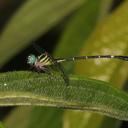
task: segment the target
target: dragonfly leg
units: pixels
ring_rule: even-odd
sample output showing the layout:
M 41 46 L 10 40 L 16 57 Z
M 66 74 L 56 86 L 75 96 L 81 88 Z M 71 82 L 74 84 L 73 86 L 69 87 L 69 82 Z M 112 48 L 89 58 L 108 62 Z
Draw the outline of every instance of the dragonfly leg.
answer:
M 65 72 L 64 69 L 60 63 L 56 63 L 56 64 L 58 68 L 61 72 L 61 74 L 67 86 L 69 85 L 69 78 Z

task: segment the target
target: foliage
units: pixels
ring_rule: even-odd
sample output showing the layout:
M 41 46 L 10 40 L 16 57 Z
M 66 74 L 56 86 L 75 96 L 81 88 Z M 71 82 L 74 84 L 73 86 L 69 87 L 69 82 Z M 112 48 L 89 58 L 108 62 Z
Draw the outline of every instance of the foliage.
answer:
M 18 107 L 5 117 L 3 121 L 6 127 L 21 128 L 32 128 L 36 127 L 40 128 L 44 127 L 51 128 L 63 127 L 70 128 L 106 128 L 106 123 L 111 128 L 120 128 L 120 121 L 115 119 L 128 120 L 128 99 L 127 94 L 120 90 L 126 82 L 128 75 L 128 66 L 127 62 L 111 60 L 96 61 L 92 61 L 80 62 L 75 64 L 69 63 L 64 63 L 65 70 L 69 73 L 78 74 L 76 75 L 70 75 L 70 83 L 67 87 L 62 79 L 58 74 L 54 74 L 52 77 L 46 74 L 40 74 L 22 71 L 14 71 L 5 73 L 0 73 L 0 106 L 31 105 L 31 107 Z M 15 9 L 13 15 L 9 15 L 5 25 L 1 31 L 0 40 L 0 69 L 10 60 L 24 49 L 31 43 L 51 30 L 59 27 L 61 31 L 58 43 L 55 49 L 54 56 L 57 57 L 61 57 L 78 55 L 104 55 L 106 54 L 119 55 L 117 54 L 126 55 L 128 54 L 127 46 L 128 48 L 128 23 L 127 10 L 128 2 L 126 1 L 118 7 L 115 11 L 110 14 L 109 10 L 112 4 L 112 0 L 96 0 L 98 1 L 90 0 L 48 0 L 33 0 L 29 1 L 23 1 L 21 5 Z M 0 19 L 4 19 L 4 14 L 5 12 L 0 14 Z M 109 118 L 102 115 L 106 115 L 117 119 Z M 5 5 L 9 5 L 10 1 L 6 1 Z M 73 110 L 59 109 L 61 108 L 68 108 Z M 91 113 L 90 110 L 95 112 L 100 114 Z M 23 63 L 16 60 L 15 63 Z M 88 110 L 90 112 L 85 112 L 84 110 Z M 80 112 L 73 109 L 81 110 Z M 15 0 L 11 4 L 15 4 Z M 115 88 L 110 86 L 115 85 Z M 32 106 L 36 105 L 36 107 L 32 107 Z M 15 70 L 15 65 L 13 69 Z

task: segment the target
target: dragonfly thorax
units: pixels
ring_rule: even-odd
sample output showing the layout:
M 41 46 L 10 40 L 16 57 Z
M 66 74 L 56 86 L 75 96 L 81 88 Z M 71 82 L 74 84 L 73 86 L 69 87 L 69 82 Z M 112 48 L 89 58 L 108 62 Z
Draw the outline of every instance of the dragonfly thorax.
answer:
M 42 54 L 36 58 L 39 58 L 37 59 L 37 63 L 39 63 L 43 66 L 49 66 L 53 64 L 51 58 L 46 54 Z

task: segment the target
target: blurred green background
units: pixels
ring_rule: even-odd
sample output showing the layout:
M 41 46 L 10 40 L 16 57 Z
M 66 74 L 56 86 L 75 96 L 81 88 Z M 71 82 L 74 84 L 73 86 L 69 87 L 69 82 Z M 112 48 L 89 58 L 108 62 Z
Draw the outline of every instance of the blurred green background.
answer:
M 0 70 L 2 72 L 22 70 L 29 70 L 29 65 L 26 64 L 26 60 L 27 56 L 31 53 L 38 55 L 38 52 L 33 48 L 32 43 L 35 43 L 50 53 L 55 57 L 64 57 L 80 55 L 101 55 L 110 54 L 114 55 L 119 54 L 124 55 L 128 55 L 128 36 L 128 19 L 127 10 L 128 2 L 124 0 L 53 0 L 18 0 L 0 0 Z M 110 118 L 89 112 L 73 111 L 59 109 L 47 107 L 0 107 L 0 119 L 7 128 L 55 128 L 109 128 L 127 128 L 128 126 L 127 122 L 122 122 L 115 119 Z M 67 73 L 72 74 L 70 73 L 84 75 L 88 77 L 102 80 L 113 83 L 119 88 L 127 89 L 126 85 L 127 83 L 128 72 L 126 67 L 128 67 L 125 62 L 113 61 L 107 61 L 105 60 L 96 62 L 92 60 L 92 61 L 73 63 L 65 63 L 64 66 Z

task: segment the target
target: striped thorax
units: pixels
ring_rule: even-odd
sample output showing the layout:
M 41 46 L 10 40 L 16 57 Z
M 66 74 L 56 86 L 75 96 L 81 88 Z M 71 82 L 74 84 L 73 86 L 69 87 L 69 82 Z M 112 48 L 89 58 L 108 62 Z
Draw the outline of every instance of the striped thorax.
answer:
M 38 62 L 42 64 L 44 66 L 48 66 L 53 64 L 51 58 L 46 54 L 41 54 L 41 55 L 36 58 L 38 58 L 36 64 Z
M 32 54 L 28 56 L 27 63 L 31 65 L 33 68 L 34 66 L 36 70 L 37 68 L 37 71 L 44 71 L 45 70 L 47 66 L 49 66 L 53 64 L 51 59 L 48 55 L 47 53 L 44 53 L 39 56 L 37 58 L 36 56 Z

